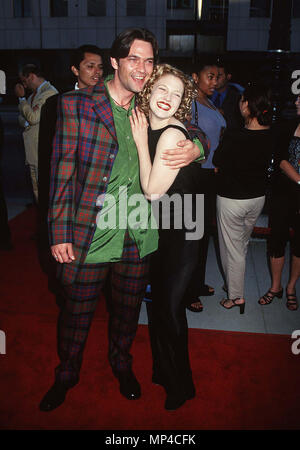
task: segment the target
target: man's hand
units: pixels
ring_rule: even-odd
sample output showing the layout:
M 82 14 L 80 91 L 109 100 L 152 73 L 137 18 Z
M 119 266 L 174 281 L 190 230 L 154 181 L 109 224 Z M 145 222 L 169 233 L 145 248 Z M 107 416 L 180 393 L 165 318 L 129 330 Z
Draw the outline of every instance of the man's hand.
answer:
M 62 243 L 64 244 L 60 244 L 51 246 L 51 252 L 56 261 L 60 263 L 69 263 L 75 260 L 75 257 L 73 252 L 72 243 Z
M 161 157 L 164 161 L 164 163 L 174 169 L 179 169 L 188 165 L 200 156 L 200 150 L 197 145 L 193 142 L 189 140 L 182 140 L 177 143 L 178 148 L 174 149 L 167 150 L 163 153 Z
M 24 97 L 25 95 L 25 91 L 24 87 L 21 83 L 17 83 L 15 86 L 14 91 L 16 96 L 19 97 Z

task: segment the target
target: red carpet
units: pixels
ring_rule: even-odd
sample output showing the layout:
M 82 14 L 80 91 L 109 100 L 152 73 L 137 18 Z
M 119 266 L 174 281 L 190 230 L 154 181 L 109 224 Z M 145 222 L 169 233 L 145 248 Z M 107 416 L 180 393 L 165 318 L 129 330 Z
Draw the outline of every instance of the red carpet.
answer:
M 142 387 L 142 398 L 131 403 L 119 394 L 118 383 L 112 375 L 107 359 L 107 317 L 104 301 L 100 302 L 88 340 L 79 384 L 68 392 L 66 402 L 58 409 L 50 413 L 39 412 L 38 405 L 43 395 L 53 382 L 54 368 L 58 363 L 56 352 L 56 319 L 58 311 L 53 295 L 48 292 L 46 275 L 41 271 L 36 253 L 34 241 L 30 239 L 34 229 L 34 216 L 32 208 L 14 219 L 11 224 L 15 248 L 13 252 L 1 253 L 1 288 L 0 329 L 6 333 L 6 354 L 0 355 L 0 429 L 89 429 L 112 430 L 192 430 L 219 429 L 300 429 L 300 356 L 293 355 L 291 351 L 292 342 L 289 336 L 226 332 L 220 331 L 190 330 L 191 359 L 198 396 L 173 413 L 164 410 L 164 394 L 162 388 L 151 383 L 151 356 L 146 326 L 140 326 L 132 351 L 134 358 L 134 369 Z

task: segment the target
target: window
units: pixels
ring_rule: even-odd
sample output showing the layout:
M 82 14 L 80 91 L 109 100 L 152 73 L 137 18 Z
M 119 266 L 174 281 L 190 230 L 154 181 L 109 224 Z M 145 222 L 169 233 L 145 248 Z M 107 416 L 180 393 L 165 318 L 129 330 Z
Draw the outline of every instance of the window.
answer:
M 193 9 L 194 7 L 194 0 L 167 0 L 167 8 L 170 9 Z
M 32 16 L 31 5 L 31 0 L 14 0 L 13 4 L 14 12 L 14 17 L 30 17 Z
M 218 23 L 226 21 L 227 23 L 228 9 L 228 0 L 210 0 L 209 13 L 209 20 Z
M 250 3 L 250 17 L 270 17 L 271 4 L 271 0 L 251 0 Z
M 168 46 L 169 50 L 170 50 L 182 53 L 191 52 L 194 48 L 195 43 L 195 39 L 194 35 L 169 35 L 168 40 Z
M 295 18 L 300 18 L 300 0 L 293 0 L 293 5 L 292 16 Z
M 87 4 L 88 12 L 88 16 L 106 16 L 106 0 L 88 0 Z
M 53 17 L 63 17 L 68 16 L 68 0 L 50 0 L 50 16 Z
M 127 0 L 127 16 L 145 16 L 146 14 L 146 1 L 144 0 Z

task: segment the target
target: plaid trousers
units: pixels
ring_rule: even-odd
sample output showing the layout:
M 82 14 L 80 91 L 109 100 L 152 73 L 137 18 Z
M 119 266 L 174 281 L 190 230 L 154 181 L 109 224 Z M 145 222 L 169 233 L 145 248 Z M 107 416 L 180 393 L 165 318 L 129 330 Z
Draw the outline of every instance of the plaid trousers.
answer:
M 69 387 L 74 386 L 79 380 L 79 375 L 86 341 L 95 310 L 98 302 L 100 292 L 104 286 L 109 271 L 111 275 L 111 284 L 112 296 L 110 308 L 109 339 L 109 361 L 114 373 L 131 369 L 132 357 L 129 352 L 137 329 L 141 303 L 144 297 L 148 280 L 149 264 L 150 256 L 140 259 L 136 245 L 126 231 L 121 262 L 94 264 L 83 264 L 78 273 L 75 282 L 70 285 L 64 286 L 66 300 L 58 321 L 58 352 L 61 362 L 55 371 L 56 379 Z

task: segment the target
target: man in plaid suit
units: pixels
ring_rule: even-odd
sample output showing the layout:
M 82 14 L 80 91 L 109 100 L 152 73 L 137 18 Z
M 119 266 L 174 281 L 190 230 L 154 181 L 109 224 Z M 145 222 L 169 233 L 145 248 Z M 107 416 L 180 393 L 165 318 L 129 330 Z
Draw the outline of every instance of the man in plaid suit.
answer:
M 60 101 L 53 151 L 51 173 L 49 221 L 51 252 L 59 264 L 58 273 L 65 290 L 66 301 L 59 318 L 58 350 L 60 363 L 56 370 L 55 382 L 43 399 L 40 405 L 41 411 L 50 411 L 62 404 L 68 390 L 78 382 L 84 347 L 99 295 L 107 276 L 110 271 L 112 295 L 109 330 L 109 359 L 113 372 L 120 384 L 120 393 L 129 399 L 138 399 L 141 394 L 140 386 L 132 370 L 132 357 L 129 352 L 136 333 L 141 303 L 146 290 L 150 255 L 157 249 L 158 232 L 147 223 L 144 227 L 132 225 L 101 228 L 98 220 L 104 212 L 104 199 L 110 194 L 116 198 L 116 210 L 120 221 L 127 219 L 132 211 L 128 202 L 127 218 L 121 206 L 121 189 L 130 196 L 141 193 L 137 154 L 130 127 L 129 116 L 134 105 L 134 95 L 141 91 L 152 72 L 158 53 L 157 41 L 152 33 L 144 29 L 135 28 L 123 31 L 116 39 L 111 50 L 111 63 L 115 74 L 100 81 L 96 86 L 64 94 Z M 189 164 L 200 155 L 201 142 L 198 146 L 190 141 L 184 141 L 182 151 L 170 150 L 166 152 L 166 163 L 175 167 Z M 144 206 L 150 219 L 150 206 L 144 198 Z M 203 146 L 207 146 L 205 137 L 200 135 Z

